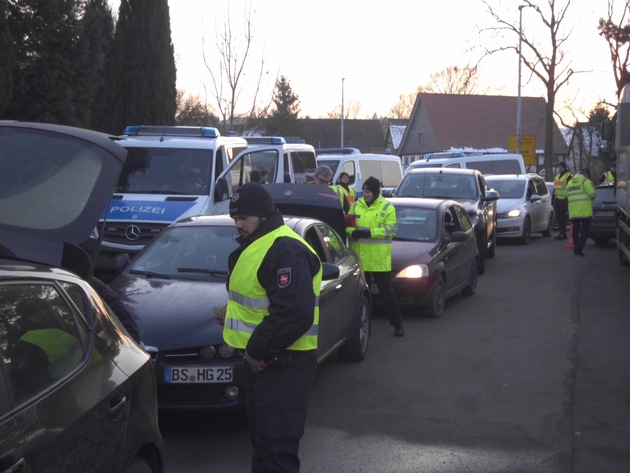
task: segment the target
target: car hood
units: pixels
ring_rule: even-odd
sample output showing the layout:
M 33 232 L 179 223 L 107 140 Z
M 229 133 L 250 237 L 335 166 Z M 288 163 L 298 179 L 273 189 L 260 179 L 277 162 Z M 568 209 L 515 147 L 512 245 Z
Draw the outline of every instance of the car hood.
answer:
M 224 281 L 211 282 L 134 278 L 121 275 L 109 285 L 119 296 L 124 304 L 130 309 L 139 327 L 141 341 L 147 346 L 157 347 L 161 351 L 223 343 L 223 327 L 217 324 L 212 311 L 213 307 L 227 305 L 227 293 Z
M 0 255 L 56 266 L 61 266 L 65 245 L 76 245 L 86 241 L 97 225 L 99 217 L 107 205 L 128 153 L 114 141 L 114 137 L 94 131 L 59 125 L 5 121 L 0 123 L 0 241 Z
M 428 264 L 432 258 L 437 244 L 436 242 L 422 242 L 414 241 L 410 242 L 404 241 L 398 241 L 394 240 L 392 243 L 392 271 L 397 272 L 412 264 Z
M 497 202 L 497 213 L 504 213 L 513 209 L 523 207 L 523 203 L 522 199 L 500 198 Z

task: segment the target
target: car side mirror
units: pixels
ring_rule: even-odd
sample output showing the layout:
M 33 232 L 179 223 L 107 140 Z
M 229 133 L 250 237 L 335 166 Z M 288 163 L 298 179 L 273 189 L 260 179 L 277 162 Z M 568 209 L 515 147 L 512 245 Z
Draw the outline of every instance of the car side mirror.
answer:
M 330 263 L 326 262 L 322 262 L 322 280 L 330 280 L 338 278 L 340 274 L 339 269 L 335 264 Z
M 500 197 L 499 193 L 497 191 L 493 190 L 486 190 L 484 200 L 487 201 L 495 201 L 499 199 Z
M 113 261 L 114 266 L 117 270 L 122 271 L 129 263 L 131 259 L 128 253 L 121 253 L 114 256 Z
M 228 186 L 227 181 L 223 176 L 217 179 L 215 186 L 214 197 L 215 203 L 223 201 L 229 198 Z
M 457 242 L 461 243 L 465 242 L 468 238 L 467 234 L 465 232 L 461 231 L 455 231 L 450 234 L 449 242 Z

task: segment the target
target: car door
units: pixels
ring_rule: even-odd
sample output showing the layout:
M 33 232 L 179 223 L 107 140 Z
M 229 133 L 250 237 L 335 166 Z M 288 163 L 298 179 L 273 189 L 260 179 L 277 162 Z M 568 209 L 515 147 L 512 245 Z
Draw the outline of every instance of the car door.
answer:
M 16 302 L 6 306 L 14 321 L 16 332 L 11 342 L 11 368 L 8 376 L 11 395 L 14 400 L 14 419 L 23 431 L 27 471 L 85 471 L 88 464 L 89 471 L 100 472 L 119 471 L 125 459 L 123 454 L 127 419 L 116 411 L 116 397 L 111 395 L 124 376 L 99 347 L 103 342 L 85 327 L 74 306 L 59 285 L 46 281 L 32 280 L 19 284 L 0 286 L 0 299 L 5 300 L 6 291 L 20 294 L 20 298 L 8 297 Z
M 543 231 L 547 229 L 550 215 L 552 211 L 551 196 L 546 185 L 546 184 L 542 178 L 534 177 L 533 180 L 535 186 L 536 192 L 541 198 L 540 203 L 541 209 L 540 226 L 537 230 Z
M 529 178 L 527 183 L 526 200 L 525 206 L 526 206 L 528 214 L 530 218 L 532 231 L 536 232 L 541 230 L 546 224 L 547 220 L 542 199 L 532 200 L 532 196 L 537 195 L 540 197 L 533 178 Z
M 486 224 L 486 234 L 489 240 L 495 232 L 497 214 L 496 213 L 496 201 L 490 201 L 485 199 L 485 193 L 488 187 L 482 174 L 478 173 L 477 176 L 477 184 L 479 187 L 481 206 L 484 216 Z
M 466 243 L 450 241 L 450 235 L 456 231 L 464 231 L 459 217 L 457 211 L 457 207 L 453 205 L 444 206 L 444 211 L 443 220 L 445 224 L 444 232 L 447 239 L 446 247 L 444 253 L 443 262 L 447 273 L 446 288 L 447 292 L 458 286 L 462 281 L 467 279 L 469 274 L 469 265 L 467 259 Z

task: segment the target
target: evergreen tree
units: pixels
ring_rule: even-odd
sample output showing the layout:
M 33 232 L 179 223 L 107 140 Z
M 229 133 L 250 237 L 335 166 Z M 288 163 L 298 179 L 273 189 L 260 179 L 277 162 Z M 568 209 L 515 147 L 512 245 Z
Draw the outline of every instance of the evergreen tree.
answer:
M 2 112 L 7 108 L 12 98 L 13 92 L 13 76 L 16 65 L 15 49 L 15 45 L 8 26 L 7 17 L 7 5 L 5 0 L 0 0 L 0 63 L 2 66 L 0 69 L 0 116 L 2 116 Z
M 79 41 L 79 73 L 77 77 L 77 87 L 75 95 L 75 100 L 77 104 L 77 117 L 82 126 L 88 128 L 94 128 L 93 111 L 99 101 L 101 90 L 104 84 L 105 66 L 106 57 L 113 43 L 114 23 L 111 10 L 106 0 L 87 0 L 85 11 L 81 23 L 81 33 Z
M 292 90 L 289 81 L 282 75 L 276 82 L 272 100 L 274 108 L 266 122 L 266 135 L 277 135 L 289 137 L 297 137 L 304 136 L 305 131 L 302 123 L 297 119 L 300 111 L 299 104 L 299 98 Z
M 22 120 L 77 125 L 76 106 L 73 98 L 76 85 L 75 81 L 77 69 L 77 39 L 79 35 L 79 20 L 82 12 L 80 0 L 61 0 L 51 1 L 29 0 L 8 0 L 8 23 L 16 48 L 16 66 L 13 77 L 14 86 L 12 99 L 2 116 L 8 118 Z
M 107 61 L 105 91 L 103 95 L 104 101 L 99 108 L 99 115 L 95 121 L 95 127 L 106 132 L 117 134 L 121 133 L 125 126 L 134 124 L 173 125 L 175 121 L 176 107 L 176 71 L 174 57 L 174 49 L 171 41 L 169 9 L 167 0 L 121 0 L 113 47 Z

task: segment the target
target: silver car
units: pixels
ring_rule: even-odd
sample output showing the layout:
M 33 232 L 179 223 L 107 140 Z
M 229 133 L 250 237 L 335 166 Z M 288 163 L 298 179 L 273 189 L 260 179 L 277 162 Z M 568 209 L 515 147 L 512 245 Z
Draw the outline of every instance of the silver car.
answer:
M 532 233 L 542 233 L 542 237 L 549 237 L 553 234 L 554 218 L 554 213 L 549 190 L 543 178 L 536 173 L 508 175 L 498 175 L 486 176 L 487 186 L 499 192 L 500 198 L 497 202 L 498 221 L 497 226 L 497 238 L 516 238 L 523 244 L 529 244 Z

